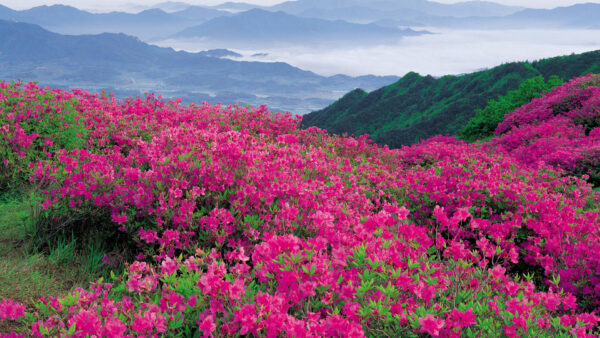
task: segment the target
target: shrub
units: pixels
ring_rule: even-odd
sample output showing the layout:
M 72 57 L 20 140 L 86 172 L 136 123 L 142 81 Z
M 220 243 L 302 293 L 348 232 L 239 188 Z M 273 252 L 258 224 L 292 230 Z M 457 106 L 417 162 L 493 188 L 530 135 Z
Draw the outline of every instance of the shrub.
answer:
M 576 78 L 564 85 L 556 88 L 545 96 L 535 99 L 530 103 L 519 108 L 507 116 L 505 120 L 497 126 L 496 133 L 501 137 L 491 142 L 510 152 L 522 162 L 530 165 L 541 161 L 554 166 L 572 175 L 586 175 L 590 177 L 590 182 L 596 185 L 600 183 L 598 179 L 599 174 L 595 156 L 600 149 L 600 88 L 597 84 L 600 76 L 591 74 L 587 76 Z

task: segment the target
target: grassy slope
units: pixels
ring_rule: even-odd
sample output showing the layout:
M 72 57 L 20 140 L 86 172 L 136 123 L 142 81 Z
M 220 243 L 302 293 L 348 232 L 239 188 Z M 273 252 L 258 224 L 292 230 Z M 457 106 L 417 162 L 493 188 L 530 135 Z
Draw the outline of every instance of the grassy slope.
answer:
M 34 236 L 35 216 L 39 207 L 33 208 L 33 203 L 28 198 L 21 196 L 5 196 L 0 196 L 0 299 L 11 299 L 30 306 L 41 297 L 64 297 L 77 287 L 87 287 L 90 281 L 98 278 L 103 271 L 101 260 L 103 253 L 88 247 L 85 253 L 74 249 L 74 242 L 68 243 L 64 242 L 43 251 L 36 249 Z M 0 332 L 7 332 L 15 328 L 8 322 L 0 323 Z
M 303 127 L 316 126 L 326 129 L 330 132 L 340 134 L 345 132 L 358 135 L 368 133 L 376 142 L 394 147 L 415 143 L 422 139 L 441 134 L 457 135 L 459 131 L 475 113 L 475 110 L 483 108 L 489 100 L 505 94 L 509 91 L 517 89 L 524 80 L 541 74 L 546 78 L 556 74 L 563 79 L 567 79 L 584 74 L 600 72 L 600 50 L 587 53 L 553 58 L 531 63 L 523 62 L 506 64 L 487 70 L 460 76 L 447 76 L 437 79 L 430 76 L 422 76 L 411 72 L 395 83 L 365 95 L 362 91 L 355 90 L 331 106 L 304 116 Z

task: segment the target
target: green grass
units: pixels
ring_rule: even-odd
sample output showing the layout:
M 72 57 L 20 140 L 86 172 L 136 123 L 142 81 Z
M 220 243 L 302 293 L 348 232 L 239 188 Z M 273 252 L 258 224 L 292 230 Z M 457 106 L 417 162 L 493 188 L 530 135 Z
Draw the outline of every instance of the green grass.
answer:
M 60 240 L 55 244 L 42 249 L 36 247 L 35 219 L 39 213 L 39 209 L 31 199 L 21 196 L 1 196 L 0 201 L 0 299 L 9 298 L 29 306 L 41 297 L 61 297 L 67 295 L 77 287 L 88 287 L 89 282 L 107 274 L 107 270 L 101 261 L 105 253 L 97 242 L 92 242 L 79 245 L 73 240 Z M 6 323 L 0 323 L 0 332 L 6 332 L 15 328 Z

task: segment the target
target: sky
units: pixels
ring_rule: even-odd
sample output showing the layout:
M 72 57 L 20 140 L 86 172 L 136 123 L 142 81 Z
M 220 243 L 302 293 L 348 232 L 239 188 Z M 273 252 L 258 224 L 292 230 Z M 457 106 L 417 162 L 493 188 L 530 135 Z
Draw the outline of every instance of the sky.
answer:
M 142 5 L 150 5 L 164 0 L 151 1 L 131 0 L 105 0 L 101 1 L 93 0 L 0 0 L 0 4 L 6 6 L 16 9 L 24 9 L 34 7 L 34 6 L 56 4 L 61 3 L 84 9 L 105 10 L 126 10 L 131 4 Z M 506 5 L 512 5 L 535 8 L 551 8 L 559 6 L 568 6 L 577 3 L 593 2 L 600 3 L 600 0 L 501 0 L 491 0 Z M 181 1 L 197 5 L 212 5 L 224 2 L 223 0 L 183 0 Z M 235 1 L 266 5 L 271 5 L 283 2 L 280 0 L 237 0 Z M 448 3 L 453 3 L 466 0 L 437 0 L 437 2 Z

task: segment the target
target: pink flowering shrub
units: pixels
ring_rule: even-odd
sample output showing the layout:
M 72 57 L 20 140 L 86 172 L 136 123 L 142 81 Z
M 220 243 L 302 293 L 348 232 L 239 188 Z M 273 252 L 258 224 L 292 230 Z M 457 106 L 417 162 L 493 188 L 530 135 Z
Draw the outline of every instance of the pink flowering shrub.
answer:
M 22 87 L 20 83 L 9 84 L 2 81 L 0 85 L 0 139 L 0 157 L 2 161 L 0 165 L 0 191 L 15 188 L 27 181 L 31 173 L 30 163 L 50 157 L 55 150 L 63 149 L 72 150 L 82 145 L 86 137 L 86 130 L 79 124 L 79 117 L 73 109 L 77 103 L 72 94 L 64 91 L 43 89 L 30 82 Z
M 27 336 L 124 337 L 151 336 L 352 336 L 416 336 L 426 334 L 436 337 L 480 336 L 581 336 L 598 333 L 597 309 L 600 303 L 599 210 L 600 197 L 585 180 L 561 175 L 551 163 L 523 163 L 516 154 L 492 144 L 475 145 L 442 136 L 417 145 L 394 150 L 372 144 L 368 139 L 332 136 L 317 128 L 298 130 L 299 118 L 268 112 L 264 107 L 253 109 L 204 105 L 183 106 L 177 101 L 166 102 L 152 97 L 120 101 L 79 91 L 68 94 L 56 91 L 70 101 L 85 135 L 81 146 L 57 149 L 31 163 L 31 181 L 45 188 L 43 204 L 48 216 L 47 230 L 76 228 L 66 220 L 76 216 L 100 221 L 76 224 L 98 231 L 115 233 L 137 258 L 128 261 L 123 275 L 77 290 L 66 298 L 43 298 L 23 316 L 5 316 L 28 324 Z M 28 91 L 43 90 L 30 84 L 18 94 L 26 101 Z M 582 130 L 572 127 L 573 136 Z
M 0 302 L 0 322 L 8 319 L 13 320 L 17 320 L 24 316 L 25 306 L 21 304 L 17 303 L 12 300 L 8 299 L 9 300 L 5 299 Z
M 561 86 L 554 89 L 546 95 L 535 99 L 511 113 L 497 126 L 496 133 L 500 138 L 490 142 L 501 147 L 513 154 L 518 160 L 529 165 L 540 163 L 550 164 L 571 174 L 580 176 L 587 175 L 590 182 L 596 185 L 600 184 L 600 168 L 598 164 L 598 155 L 600 151 L 600 97 L 600 75 L 591 74 L 573 80 Z

